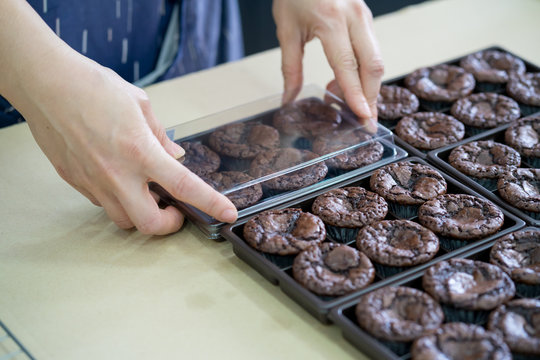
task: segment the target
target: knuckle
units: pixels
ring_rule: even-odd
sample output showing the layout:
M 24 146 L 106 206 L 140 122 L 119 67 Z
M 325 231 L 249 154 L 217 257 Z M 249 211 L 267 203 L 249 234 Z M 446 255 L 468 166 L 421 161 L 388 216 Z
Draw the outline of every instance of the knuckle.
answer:
M 359 82 L 358 84 L 354 84 L 350 85 L 348 89 L 349 93 L 356 97 L 360 96 L 364 96 L 364 91 L 361 84 Z
M 160 127 L 155 130 L 155 135 L 158 140 L 161 144 L 165 144 L 168 139 L 168 137 L 164 128 L 162 127 Z
M 149 103 L 150 101 L 149 97 L 145 90 L 144 90 L 141 88 L 134 86 L 135 90 L 135 93 L 139 102 L 142 103 Z
M 87 197 L 90 202 L 94 205 L 98 207 L 101 207 L 102 206 L 100 202 L 93 196 L 89 196 L 91 197 Z
M 184 171 L 179 177 L 173 187 L 173 194 L 181 200 L 188 194 L 190 194 L 192 190 L 191 181 L 191 173 L 188 171 Z
M 70 184 L 73 184 L 73 182 L 72 178 L 65 169 L 64 167 L 59 165 L 55 165 L 55 169 L 60 177 L 65 181 Z
M 287 29 L 283 27 L 277 27 L 276 31 L 276 35 L 281 44 L 285 42 L 290 38 L 291 32 Z
M 141 134 L 133 134 L 131 135 L 122 137 L 119 143 L 122 152 L 130 159 L 135 159 L 139 160 L 145 158 L 148 152 L 148 148 L 146 140 L 146 136 Z
M 125 230 L 133 228 L 134 226 L 131 220 L 127 218 L 121 218 L 119 219 L 115 219 L 114 222 L 118 227 Z
M 101 176 L 106 182 L 110 186 L 114 189 L 121 188 L 121 185 L 119 179 L 119 171 L 117 168 L 110 164 L 105 164 L 101 169 L 99 176 Z
M 321 17 L 328 19 L 333 19 L 338 18 L 341 14 L 342 11 L 340 3 L 335 1 L 320 1 L 317 5 L 316 11 L 321 15 Z
M 355 56 L 353 52 L 348 51 L 344 51 L 335 56 L 331 64 L 334 69 L 338 69 L 350 71 L 359 69 L 358 68 L 358 63 Z
M 281 69 L 284 77 L 288 79 L 294 79 L 299 77 L 300 73 L 300 71 L 297 66 L 287 63 L 283 62 L 282 65 Z
M 157 234 L 160 230 L 161 222 L 159 216 L 154 215 L 148 218 L 140 224 L 138 225 L 137 226 L 138 231 L 146 235 L 150 235 Z
M 381 77 L 384 75 L 385 69 L 383 60 L 380 58 L 376 58 L 372 60 L 371 60 L 366 69 L 367 73 L 371 76 L 376 77 Z
M 366 101 L 368 104 L 368 106 L 376 108 L 377 106 L 377 98 L 378 98 L 377 94 L 366 94 Z
M 140 107 L 143 111 L 145 111 L 151 108 L 151 104 L 150 99 L 148 95 L 145 90 L 136 86 L 132 86 L 132 93 L 131 93 L 134 100 Z
M 372 17 L 372 13 L 370 9 L 365 3 L 365 2 L 361 0 L 356 0 L 358 1 L 353 1 L 351 4 L 351 10 L 352 14 L 358 18 L 362 17 L 366 17 L 370 18 Z

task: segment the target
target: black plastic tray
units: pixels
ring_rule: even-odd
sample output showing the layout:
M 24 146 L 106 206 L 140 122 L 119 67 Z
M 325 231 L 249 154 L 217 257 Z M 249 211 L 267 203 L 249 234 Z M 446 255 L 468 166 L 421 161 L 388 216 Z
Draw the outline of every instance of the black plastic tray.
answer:
M 540 66 L 534 64 L 526 60 L 499 46 L 493 46 L 487 48 L 472 52 L 445 62 L 442 62 L 435 65 L 441 65 L 443 64 L 459 66 L 460 60 L 471 54 L 481 51 L 490 50 L 496 50 L 508 53 L 520 59 L 525 63 L 527 72 L 540 72 Z M 419 157 L 426 160 L 429 150 L 424 150 L 418 149 L 410 145 L 395 134 L 395 143 L 407 151 L 410 156 Z M 487 129 L 483 130 L 465 125 L 465 133 L 464 140 L 465 140 L 479 134 L 492 130 L 493 129 Z M 394 85 L 402 87 L 405 87 L 404 80 L 408 74 L 383 82 L 384 85 Z M 379 119 L 379 122 L 393 132 L 399 120 L 391 120 Z M 433 111 L 433 109 L 419 99 L 420 101 L 420 106 L 419 111 Z M 435 111 L 451 115 L 450 114 L 451 103 L 450 105 Z M 497 93 L 510 97 L 505 90 L 497 91 Z M 526 105 L 525 105 L 519 103 L 522 111 L 531 107 Z M 476 88 L 473 92 L 474 93 L 484 92 Z M 530 113 L 522 114 L 522 116 L 530 115 Z M 536 111 L 540 111 L 539 107 Z
M 488 237 L 474 241 L 454 250 L 446 250 L 442 248 L 432 260 L 424 264 L 411 267 L 407 270 L 398 272 L 391 276 L 384 277 L 378 270 L 374 282 L 365 288 L 343 296 L 335 297 L 319 296 L 302 287 L 292 276 L 292 268 L 293 256 L 281 256 L 265 254 L 256 250 L 247 244 L 243 238 L 243 226 L 249 219 L 245 219 L 232 225 L 227 226 L 222 229 L 222 236 L 232 243 L 234 253 L 256 270 L 272 283 L 279 286 L 285 293 L 323 323 L 329 323 L 328 314 L 331 308 L 343 303 L 357 296 L 368 292 L 419 271 L 429 267 L 432 263 L 458 255 L 472 248 L 489 242 L 496 237 L 517 230 L 525 225 L 524 221 L 504 210 L 505 219 L 504 224 L 499 232 Z M 275 207 L 277 209 L 292 207 L 301 208 L 305 211 L 310 211 L 312 203 L 317 196 L 329 190 L 327 189 Z M 479 196 L 479 194 L 445 174 L 441 172 L 448 184 L 447 193 L 464 193 Z M 343 182 L 332 188 L 348 186 L 360 186 L 370 190 L 369 181 L 372 171 Z M 428 165 L 425 161 L 419 158 L 413 157 L 406 160 L 416 163 Z M 389 209 L 389 214 L 385 219 L 404 219 L 395 215 Z M 417 221 L 417 216 L 410 216 L 408 220 Z M 355 246 L 355 241 L 344 242 L 351 246 Z M 337 241 L 329 235 L 327 239 L 331 241 Z
M 360 168 L 340 173 L 336 172 L 330 172 L 324 179 L 317 183 L 298 190 L 280 192 L 280 193 L 263 191 L 263 199 L 258 203 L 252 206 L 242 209 L 238 211 L 238 217 L 239 221 L 262 211 L 322 189 L 327 189 L 342 181 L 367 172 L 379 167 L 400 159 L 407 157 L 407 152 L 387 139 L 380 139 L 379 141 L 383 146 L 384 150 L 382 159 L 372 164 L 367 165 Z M 193 223 L 200 229 L 207 238 L 218 241 L 222 241 L 220 230 L 228 224 L 216 220 L 190 205 L 182 202 L 174 198 L 159 185 L 152 183 L 150 188 L 159 195 L 164 204 L 171 205 L 179 209 Z
M 359 297 L 342 305 L 335 307 L 330 314 L 330 319 L 340 328 L 345 339 L 346 339 L 361 351 L 372 359 L 383 360 L 396 360 L 409 359 L 411 354 L 397 354 L 381 341 L 364 331 L 358 324 L 355 314 L 355 307 L 359 300 Z M 489 253 L 495 241 L 494 240 L 472 249 L 455 257 L 489 262 Z M 406 286 L 415 288 L 423 291 L 421 281 L 424 271 L 394 282 L 390 286 Z M 520 294 L 516 294 L 515 298 L 521 298 Z M 497 238 L 503 236 L 503 234 L 498 234 Z M 476 325 L 485 325 L 483 322 Z M 526 229 L 533 229 L 532 226 Z
M 505 201 L 499 194 L 496 188 L 496 184 L 491 187 L 479 183 L 472 178 L 462 173 L 449 164 L 448 157 L 453 149 L 460 145 L 474 141 L 485 140 L 492 140 L 505 145 L 504 133 L 505 134 L 506 129 L 511 125 L 507 124 L 485 133 L 449 146 L 434 150 L 428 153 L 428 158 L 432 163 L 466 184 L 495 203 L 516 215 L 531 225 L 540 226 L 540 213 L 535 213 L 523 211 Z M 529 164 L 522 158 L 521 168 L 532 168 L 533 166 Z

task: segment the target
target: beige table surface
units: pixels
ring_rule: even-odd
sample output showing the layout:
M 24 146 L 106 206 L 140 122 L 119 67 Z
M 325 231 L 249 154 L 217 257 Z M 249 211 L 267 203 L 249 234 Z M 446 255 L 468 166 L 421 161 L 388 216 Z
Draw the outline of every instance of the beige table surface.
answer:
M 322 325 L 299 306 L 234 255 L 230 244 L 208 240 L 191 224 L 175 234 L 164 237 L 147 237 L 136 232 L 119 230 L 107 218 L 101 209 L 92 205 L 60 179 L 34 142 L 26 124 L 21 124 L 0 131 L 0 317 L 37 359 L 225 359 L 278 358 L 343 359 L 364 358 L 359 351 L 343 339 L 337 327 Z M 386 79 L 401 75 L 423 65 L 431 65 L 483 48 L 497 44 L 534 63 L 540 64 L 540 0 L 437 0 L 377 18 L 375 25 L 386 67 Z M 280 51 L 275 49 L 206 71 L 147 88 L 158 117 L 166 127 L 281 92 Z M 305 81 L 323 86 L 333 77 L 317 40 L 306 47 Z

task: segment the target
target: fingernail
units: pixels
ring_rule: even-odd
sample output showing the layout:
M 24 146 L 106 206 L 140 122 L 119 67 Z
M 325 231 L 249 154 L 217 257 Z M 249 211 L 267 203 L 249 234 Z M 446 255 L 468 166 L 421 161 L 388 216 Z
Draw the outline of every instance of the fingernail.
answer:
M 368 131 L 374 134 L 377 132 L 378 128 L 378 124 L 377 120 L 373 118 L 369 118 L 366 124 L 366 127 Z
M 232 223 L 236 221 L 237 217 L 237 211 L 231 209 L 227 209 L 223 211 L 220 218 L 221 220 L 228 223 Z
M 360 109 L 361 113 L 365 115 L 366 118 L 372 118 L 372 115 L 371 110 L 367 102 L 361 102 L 360 105 Z
M 179 145 L 173 142 L 172 142 L 174 150 L 174 158 L 177 159 L 178 159 L 185 155 L 185 150 Z

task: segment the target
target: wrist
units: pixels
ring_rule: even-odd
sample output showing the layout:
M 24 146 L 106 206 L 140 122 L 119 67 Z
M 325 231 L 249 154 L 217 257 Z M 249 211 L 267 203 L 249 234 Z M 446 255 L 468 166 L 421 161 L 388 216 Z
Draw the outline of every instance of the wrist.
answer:
M 7 98 L 22 114 L 29 103 L 38 103 L 41 97 L 53 96 L 54 92 L 62 89 L 57 86 L 64 79 L 68 77 L 73 65 L 74 59 L 79 55 L 57 36 L 45 23 L 26 1 L 12 0 L 1 0 L 0 5 L 0 72 L 2 76 L 0 80 L 0 94 Z

